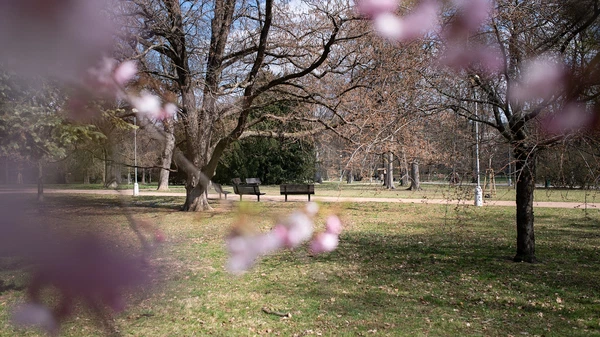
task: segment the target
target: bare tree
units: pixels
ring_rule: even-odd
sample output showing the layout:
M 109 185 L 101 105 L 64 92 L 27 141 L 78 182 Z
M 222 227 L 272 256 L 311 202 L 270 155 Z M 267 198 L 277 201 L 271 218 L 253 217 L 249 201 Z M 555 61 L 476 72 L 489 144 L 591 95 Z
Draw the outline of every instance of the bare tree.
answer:
M 354 19 L 352 10 L 342 1 L 324 3 L 308 1 L 299 9 L 292 8 L 285 2 L 268 1 L 253 3 L 231 0 L 197 1 L 158 0 L 130 0 L 124 5 L 125 19 L 132 26 L 134 57 L 143 62 L 148 74 L 167 82 L 176 89 L 180 109 L 177 119 L 183 127 L 183 146 L 175 149 L 174 162 L 187 173 L 185 210 L 195 211 L 210 208 L 203 192 L 214 173 L 221 156 L 231 143 L 249 133 L 248 126 L 273 116 L 257 115 L 261 106 L 267 105 L 275 99 L 292 99 L 315 100 L 314 81 L 308 79 L 320 78 L 324 80 L 344 66 L 344 62 L 333 63 L 328 61 L 338 50 L 338 46 L 356 38 L 347 28 Z M 258 99 L 270 93 L 277 93 L 269 99 Z M 157 59 L 168 61 L 164 67 Z M 344 55 L 335 55 L 342 60 Z
M 571 105 L 597 101 L 597 85 L 599 56 L 597 43 L 589 49 L 590 43 L 597 34 L 600 7 L 598 1 L 521 1 L 517 3 L 510 1 L 498 1 L 496 11 L 490 25 L 485 27 L 484 31 L 476 37 L 471 37 L 469 42 L 496 46 L 502 55 L 503 69 L 499 74 L 489 74 L 484 67 L 475 65 L 457 76 L 456 72 L 445 72 L 439 69 L 422 75 L 432 89 L 431 97 L 438 97 L 431 105 L 450 110 L 461 116 L 495 129 L 511 146 L 516 168 L 516 210 L 517 252 L 513 261 L 536 262 L 535 249 L 533 200 L 535 185 L 536 161 L 540 151 L 579 134 L 570 129 L 553 132 L 547 126 L 554 121 L 560 121 L 562 115 Z M 527 69 L 535 57 L 544 56 L 567 63 L 574 81 L 568 81 L 562 91 L 553 90 L 544 97 L 522 97 L 518 85 L 525 85 L 532 75 Z M 556 71 L 555 67 L 548 67 L 544 71 Z

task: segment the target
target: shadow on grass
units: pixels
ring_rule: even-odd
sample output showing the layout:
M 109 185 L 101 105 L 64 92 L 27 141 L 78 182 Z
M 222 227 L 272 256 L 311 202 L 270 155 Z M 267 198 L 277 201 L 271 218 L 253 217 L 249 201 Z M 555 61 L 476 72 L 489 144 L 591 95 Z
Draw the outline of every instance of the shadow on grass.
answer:
M 179 211 L 184 200 L 182 197 L 168 196 L 140 196 L 136 197 L 107 195 L 86 195 L 80 198 L 72 195 L 67 196 L 59 195 L 48 195 L 43 203 L 36 203 L 38 208 L 43 211 L 57 210 L 62 213 L 68 213 L 70 209 L 75 210 L 80 216 L 90 216 L 123 214 L 126 211 L 135 213 L 146 210 L 150 210 L 154 213 L 159 212 L 166 212 Z M 35 200 L 30 200 L 33 204 Z
M 539 251 L 542 264 L 513 263 L 509 254 L 513 254 L 512 234 L 501 238 L 492 238 L 475 235 L 468 237 L 447 232 L 433 235 L 384 235 L 376 233 L 351 232 L 343 234 L 340 248 L 333 253 L 307 260 L 308 277 L 298 279 L 293 288 L 281 291 L 299 292 L 298 297 L 320 302 L 320 311 L 358 322 L 371 317 L 362 324 L 372 329 L 387 329 L 398 324 L 398 317 L 405 317 L 405 331 L 424 333 L 430 319 L 439 330 L 431 335 L 461 335 L 465 333 L 459 326 L 445 327 L 450 322 L 467 321 L 483 335 L 498 335 L 528 331 L 533 334 L 544 334 L 550 331 L 570 331 L 572 321 L 591 318 L 600 306 L 600 256 L 597 252 L 598 239 L 591 245 L 570 249 L 570 240 L 576 240 L 576 236 L 563 235 L 561 239 L 553 238 L 553 244 Z M 600 331 L 598 325 L 585 326 L 585 330 L 571 335 L 585 335 L 591 331 Z M 317 275 L 310 272 L 313 263 L 326 264 Z M 585 265 L 571 263 L 585 256 Z M 277 258 L 280 262 L 292 256 L 286 255 Z

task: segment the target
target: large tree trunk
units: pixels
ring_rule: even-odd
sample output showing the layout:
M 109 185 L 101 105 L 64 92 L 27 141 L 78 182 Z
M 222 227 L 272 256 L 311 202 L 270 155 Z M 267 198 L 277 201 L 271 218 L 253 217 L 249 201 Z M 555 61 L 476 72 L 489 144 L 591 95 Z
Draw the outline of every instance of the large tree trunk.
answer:
M 419 169 L 419 165 L 417 161 L 413 161 L 411 164 L 411 168 L 410 175 L 411 184 L 408 190 L 420 190 L 420 180 Z
M 388 155 L 386 166 L 386 170 L 387 174 L 385 176 L 385 181 L 384 186 L 388 189 L 395 189 L 393 178 L 393 163 L 394 157 L 392 152 L 390 151 Z
M 517 175 L 516 190 L 516 215 L 517 237 L 517 252 L 514 258 L 514 262 L 528 262 L 532 263 L 536 262 L 535 251 L 534 222 L 534 213 L 533 206 L 535 183 L 535 172 L 536 150 L 525 148 L 516 147 L 514 153 L 516 161 L 516 171 Z
M 402 154 L 401 173 L 401 177 L 400 181 L 402 186 L 407 186 L 409 183 L 410 178 L 409 176 L 408 163 L 406 158 L 406 154 L 403 147 L 402 150 Z
M 102 176 L 102 182 L 103 186 L 106 186 L 107 185 L 108 175 L 108 168 L 107 153 L 106 149 L 103 149 L 103 157 Z
M 158 190 L 168 190 L 169 187 L 168 184 L 170 172 L 169 170 L 171 165 L 173 155 L 173 151 L 175 147 L 174 125 L 174 121 L 164 121 L 165 139 L 165 146 L 162 153 L 161 164 L 162 169 L 160 170 L 158 186 Z
M 354 177 L 353 170 L 348 170 L 346 176 L 347 179 L 346 180 L 348 184 L 349 184 L 353 183 L 354 179 Z
M 37 195 L 37 199 L 40 203 L 44 201 L 44 190 L 43 169 L 43 165 L 41 160 L 38 160 L 38 170 L 37 185 L 38 191 Z
M 113 154 L 113 161 L 111 167 L 111 180 L 115 182 L 119 185 L 122 183 L 122 167 L 120 163 L 118 161 Z
M 208 180 L 204 179 L 199 179 L 198 175 L 193 175 L 188 174 L 188 180 L 186 183 L 186 200 L 182 208 L 183 211 L 201 211 L 212 210 L 212 207 L 208 204 L 208 199 L 205 193 L 208 184 Z
M 199 172 L 187 171 L 188 178 L 186 184 L 186 201 L 182 208 L 185 211 L 201 211 L 211 209 L 206 196 L 204 192 L 209 180 L 215 172 L 211 166 L 216 167 L 216 160 L 211 163 L 212 147 L 211 132 L 201 130 L 209 130 L 218 116 L 216 112 L 217 97 L 221 78 L 221 69 L 227 41 L 233 20 L 236 0 L 219 0 L 214 2 L 214 16 L 211 22 L 211 38 L 207 62 L 202 104 L 200 110 L 198 110 L 189 64 L 189 55 L 186 49 L 185 34 L 181 8 L 179 2 L 171 0 L 166 3 L 171 16 L 173 27 L 177 29 L 176 39 L 171 40 L 178 51 L 178 56 L 175 60 L 181 97 L 181 103 L 182 113 L 185 117 L 186 136 L 188 147 L 186 156 L 193 166 L 206 171 L 200 180 Z

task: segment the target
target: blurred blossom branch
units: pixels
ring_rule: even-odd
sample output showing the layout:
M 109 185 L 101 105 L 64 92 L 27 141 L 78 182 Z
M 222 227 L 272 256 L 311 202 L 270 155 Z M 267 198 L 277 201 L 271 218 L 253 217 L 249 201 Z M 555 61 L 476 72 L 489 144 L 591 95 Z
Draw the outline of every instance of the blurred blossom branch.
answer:
M 337 248 L 342 227 L 340 219 L 334 214 L 327 217 L 325 231 L 314 235 L 314 218 L 319 210 L 319 205 L 311 201 L 303 209 L 295 211 L 287 217 L 278 222 L 271 230 L 265 233 L 256 233 L 250 228 L 250 224 L 243 217 L 233 228 L 226 240 L 226 244 L 229 254 L 227 268 L 231 273 L 239 274 L 251 268 L 261 256 L 270 254 L 286 248 L 291 249 L 298 248 L 302 243 L 310 241 L 309 247 L 312 254 L 319 254 L 332 251 Z
M 0 222 L 0 243 L 2 256 L 20 259 L 31 267 L 31 275 L 27 290 L 27 298 L 25 302 L 12 308 L 11 320 L 16 326 L 40 329 L 52 335 L 59 335 L 62 321 L 75 314 L 77 303 L 81 303 L 90 310 L 98 320 L 109 330 L 115 329 L 110 322 L 110 313 L 122 311 L 126 306 L 125 296 L 127 292 L 149 284 L 149 271 L 148 258 L 155 245 L 164 241 L 164 234 L 152 224 L 146 221 L 135 219 L 129 210 L 125 210 L 132 229 L 138 237 L 141 247 L 136 251 L 120 248 L 127 245 L 92 232 L 87 234 L 71 235 L 66 233 L 66 229 L 59 231 L 38 225 L 27 214 L 26 203 L 16 200 L 0 203 L 0 213 L 4 214 Z M 49 300 L 44 294 L 46 289 L 54 289 L 54 298 Z

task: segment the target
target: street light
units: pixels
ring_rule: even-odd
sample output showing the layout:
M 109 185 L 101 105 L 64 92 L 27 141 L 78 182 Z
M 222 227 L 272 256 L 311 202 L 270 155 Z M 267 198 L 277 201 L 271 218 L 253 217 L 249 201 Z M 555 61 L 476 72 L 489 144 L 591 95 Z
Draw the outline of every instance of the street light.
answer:
M 508 176 L 507 183 L 509 187 L 512 186 L 512 179 L 511 156 L 511 151 L 510 144 L 509 142 L 508 155 Z
M 137 176 L 137 123 L 136 116 L 134 116 L 134 183 L 133 196 L 138 196 L 139 194 L 139 188 Z M 136 110 L 135 108 L 131 110 L 135 113 L 137 113 L 137 108 Z
M 475 121 L 475 134 L 476 142 L 475 146 L 476 146 L 475 150 L 476 154 L 476 180 L 475 195 L 474 206 L 483 206 L 482 189 L 480 185 L 480 173 L 479 150 L 479 133 L 478 122 L 479 121 Z M 478 120 L 478 104 L 475 100 L 475 114 L 476 120 Z

